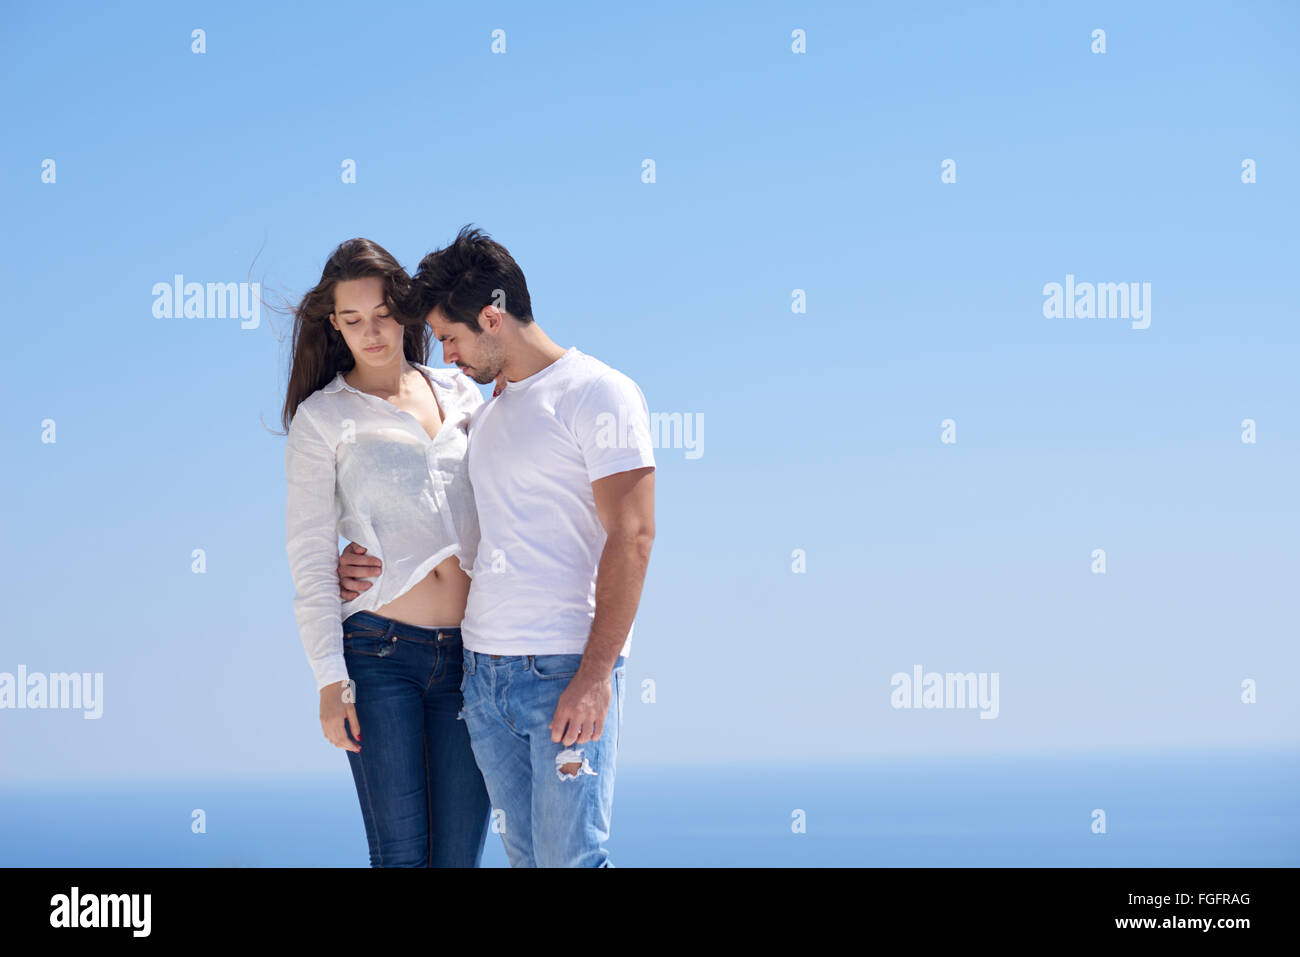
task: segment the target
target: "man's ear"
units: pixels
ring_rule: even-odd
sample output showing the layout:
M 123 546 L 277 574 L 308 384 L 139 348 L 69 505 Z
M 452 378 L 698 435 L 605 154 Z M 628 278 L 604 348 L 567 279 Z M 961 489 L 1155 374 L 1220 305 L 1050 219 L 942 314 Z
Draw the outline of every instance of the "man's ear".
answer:
M 480 326 L 485 329 L 499 330 L 504 318 L 503 312 L 496 307 L 491 305 L 485 305 L 480 312 L 479 317 Z

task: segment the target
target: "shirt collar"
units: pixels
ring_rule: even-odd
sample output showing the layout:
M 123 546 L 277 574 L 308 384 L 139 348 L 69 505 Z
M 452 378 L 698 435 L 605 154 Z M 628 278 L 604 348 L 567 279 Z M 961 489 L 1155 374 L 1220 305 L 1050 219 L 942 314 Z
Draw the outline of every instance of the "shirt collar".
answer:
M 494 398 L 499 394 L 512 393 L 516 394 L 530 387 L 535 383 L 543 379 L 561 364 L 581 354 L 575 345 L 566 350 L 564 354 L 538 371 L 527 377 L 513 382 L 507 381 L 501 393 L 494 393 Z
M 450 377 L 450 370 L 438 370 L 416 362 L 410 362 L 411 365 L 421 371 L 436 384 L 446 389 L 454 389 L 454 384 Z M 345 389 L 360 394 L 365 394 L 345 381 L 343 372 L 338 372 L 333 380 L 320 390 L 325 393 L 333 393 Z

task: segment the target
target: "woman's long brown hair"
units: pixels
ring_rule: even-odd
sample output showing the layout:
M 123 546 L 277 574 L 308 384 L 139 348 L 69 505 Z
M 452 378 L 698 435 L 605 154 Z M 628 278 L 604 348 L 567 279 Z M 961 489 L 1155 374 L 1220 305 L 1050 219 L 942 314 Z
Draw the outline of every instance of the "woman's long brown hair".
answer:
M 328 384 L 340 372 L 346 373 L 354 367 L 355 361 L 340 332 L 331 326 L 328 316 L 334 309 L 334 288 L 337 282 L 376 276 L 383 280 L 385 302 L 394 318 L 406 327 L 403 338 L 403 353 L 409 362 L 428 364 L 430 331 L 425 321 L 406 314 L 410 292 L 410 277 L 393 256 L 375 242 L 355 237 L 340 244 L 329 257 L 318 284 L 305 295 L 295 310 L 291 349 L 292 359 L 285 403 L 282 412 L 282 424 L 287 431 L 300 403 L 314 392 Z

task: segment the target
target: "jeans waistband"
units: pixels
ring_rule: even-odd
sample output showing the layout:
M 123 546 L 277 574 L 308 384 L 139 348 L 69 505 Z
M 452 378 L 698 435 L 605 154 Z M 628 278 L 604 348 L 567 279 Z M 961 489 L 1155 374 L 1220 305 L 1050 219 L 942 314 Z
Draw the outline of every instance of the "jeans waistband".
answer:
M 504 666 L 509 666 L 516 662 L 522 662 L 526 670 L 532 669 L 532 661 L 539 657 L 557 657 L 547 652 L 541 655 L 533 654 L 508 655 L 477 652 L 463 648 L 463 657 L 464 669 L 471 674 L 476 672 L 480 664 L 490 667 L 494 662 L 504 662 Z M 614 665 L 615 670 L 626 665 L 626 656 L 620 654 Z M 583 653 L 560 653 L 568 656 L 575 656 L 581 658 Z
M 420 641 L 446 643 L 445 642 L 461 642 L 461 626 L 439 627 L 435 628 L 415 625 L 406 623 L 367 611 L 359 611 L 347 617 L 342 623 L 345 637 L 349 634 L 372 636 L 381 636 L 385 638 L 397 637 Z

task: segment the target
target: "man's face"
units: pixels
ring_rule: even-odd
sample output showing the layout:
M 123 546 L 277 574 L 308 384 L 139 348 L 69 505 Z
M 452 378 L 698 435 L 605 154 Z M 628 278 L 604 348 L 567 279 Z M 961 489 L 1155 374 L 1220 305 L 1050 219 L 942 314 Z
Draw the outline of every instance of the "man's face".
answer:
M 428 313 L 427 321 L 436 339 L 442 343 L 444 362 L 458 366 L 463 372 L 479 384 L 488 384 L 498 378 L 504 363 L 504 352 L 496 336 L 488 329 L 476 334 L 468 325 L 449 321 L 438 306 Z

